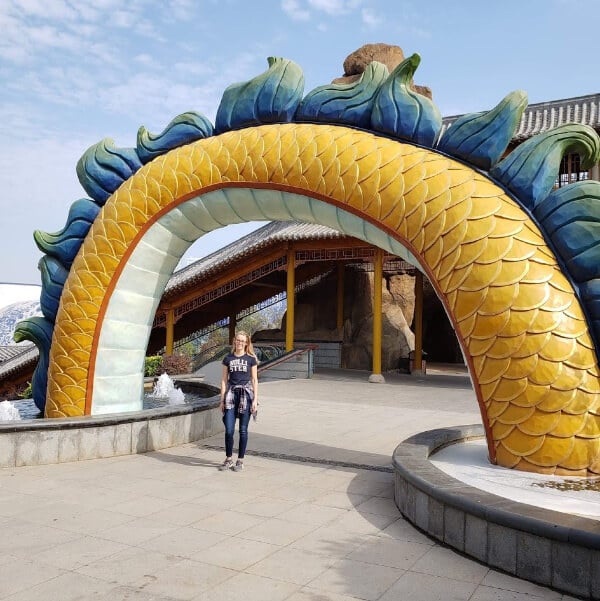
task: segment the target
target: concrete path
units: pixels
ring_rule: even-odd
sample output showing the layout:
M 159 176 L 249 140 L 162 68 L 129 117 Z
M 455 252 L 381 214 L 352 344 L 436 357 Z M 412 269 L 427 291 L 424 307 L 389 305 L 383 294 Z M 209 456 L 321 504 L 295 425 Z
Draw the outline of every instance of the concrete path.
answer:
M 249 452 L 243 473 L 219 472 L 216 466 L 223 460 L 222 436 L 160 452 L 68 464 L 0 470 L 0 600 L 210 601 L 291 601 L 412 600 L 531 601 L 572 598 L 495 571 L 434 542 L 403 519 L 394 504 L 390 458 L 396 445 L 408 435 L 431 428 L 479 422 L 480 418 L 473 393 L 466 376 L 430 373 L 424 378 L 389 376 L 385 384 L 367 384 L 365 373 L 331 372 L 317 374 L 314 379 L 263 383 L 260 387 L 261 405 L 257 422 L 251 422 Z

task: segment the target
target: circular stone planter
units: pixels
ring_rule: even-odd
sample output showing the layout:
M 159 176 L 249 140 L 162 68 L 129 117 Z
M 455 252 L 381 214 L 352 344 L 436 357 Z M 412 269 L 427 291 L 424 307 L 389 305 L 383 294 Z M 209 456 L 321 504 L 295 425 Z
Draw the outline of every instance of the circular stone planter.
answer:
M 491 567 L 530 581 L 587 599 L 600 599 L 600 521 L 521 503 L 483 491 L 453 478 L 433 465 L 429 458 L 439 449 L 450 444 L 484 437 L 483 427 L 478 425 L 439 429 L 420 433 L 402 442 L 394 451 L 393 460 L 395 483 L 394 499 L 399 510 L 410 522 L 439 541 Z

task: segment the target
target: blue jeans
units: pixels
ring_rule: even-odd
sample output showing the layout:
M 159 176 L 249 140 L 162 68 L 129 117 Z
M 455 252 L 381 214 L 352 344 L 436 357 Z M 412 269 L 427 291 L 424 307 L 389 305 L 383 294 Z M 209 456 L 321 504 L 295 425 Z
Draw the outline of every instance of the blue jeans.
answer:
M 239 404 L 240 402 L 239 395 L 236 396 L 234 407 L 230 409 L 225 409 L 223 416 L 223 420 L 225 427 L 225 438 L 226 456 L 231 457 L 233 452 L 234 436 L 236 418 L 239 418 L 239 441 L 238 458 L 243 459 L 245 455 L 248 439 L 248 426 L 251 414 L 251 403 L 249 400 L 246 405 L 246 410 L 243 414 L 239 415 Z

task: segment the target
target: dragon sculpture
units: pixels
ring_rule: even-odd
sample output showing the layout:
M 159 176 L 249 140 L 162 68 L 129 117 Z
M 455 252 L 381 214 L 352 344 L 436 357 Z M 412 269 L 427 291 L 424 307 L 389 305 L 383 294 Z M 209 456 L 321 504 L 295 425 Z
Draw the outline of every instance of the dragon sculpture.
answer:
M 71 207 L 65 228 L 54 234 L 36 231 L 33 237 L 45 256 L 40 260 L 43 317 L 21 321 L 14 338 L 36 342 L 41 356 L 33 380 L 34 400 L 47 418 L 141 410 L 144 357 L 154 315 L 167 281 L 185 250 L 203 234 L 229 224 L 253 220 L 294 220 L 325 225 L 411 260 L 428 276 L 451 319 L 471 375 L 486 432 L 490 460 L 501 466 L 537 472 L 582 476 L 600 474 L 600 182 L 584 181 L 553 190 L 562 156 L 567 152 L 579 152 L 585 169 L 599 161 L 600 140 L 592 128 L 572 123 L 533 137 L 506 154 L 527 102 L 526 93 L 515 90 L 488 112 L 464 115 L 442 133 L 442 117 L 434 102 L 412 90 L 409 84 L 421 59 L 415 53 L 389 73 L 385 65 L 373 61 L 356 83 L 323 85 L 303 96 L 304 78 L 301 68 L 290 60 L 270 57 L 268 71 L 249 81 L 225 89 L 214 124 L 196 111 L 179 115 L 157 136 L 140 127 L 135 148 L 118 148 L 107 138 L 86 151 L 77 164 L 78 178 L 90 198 L 78 199 Z

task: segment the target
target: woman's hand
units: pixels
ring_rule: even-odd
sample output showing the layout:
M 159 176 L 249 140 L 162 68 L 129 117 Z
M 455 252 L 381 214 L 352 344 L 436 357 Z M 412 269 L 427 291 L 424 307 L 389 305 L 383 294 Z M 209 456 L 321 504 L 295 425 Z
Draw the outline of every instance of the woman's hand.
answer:
M 253 400 L 251 407 L 251 412 L 252 414 L 256 414 L 258 407 L 258 402 L 257 400 Z
M 220 409 L 223 414 L 225 410 L 225 402 L 223 398 L 221 398 L 220 403 Z

